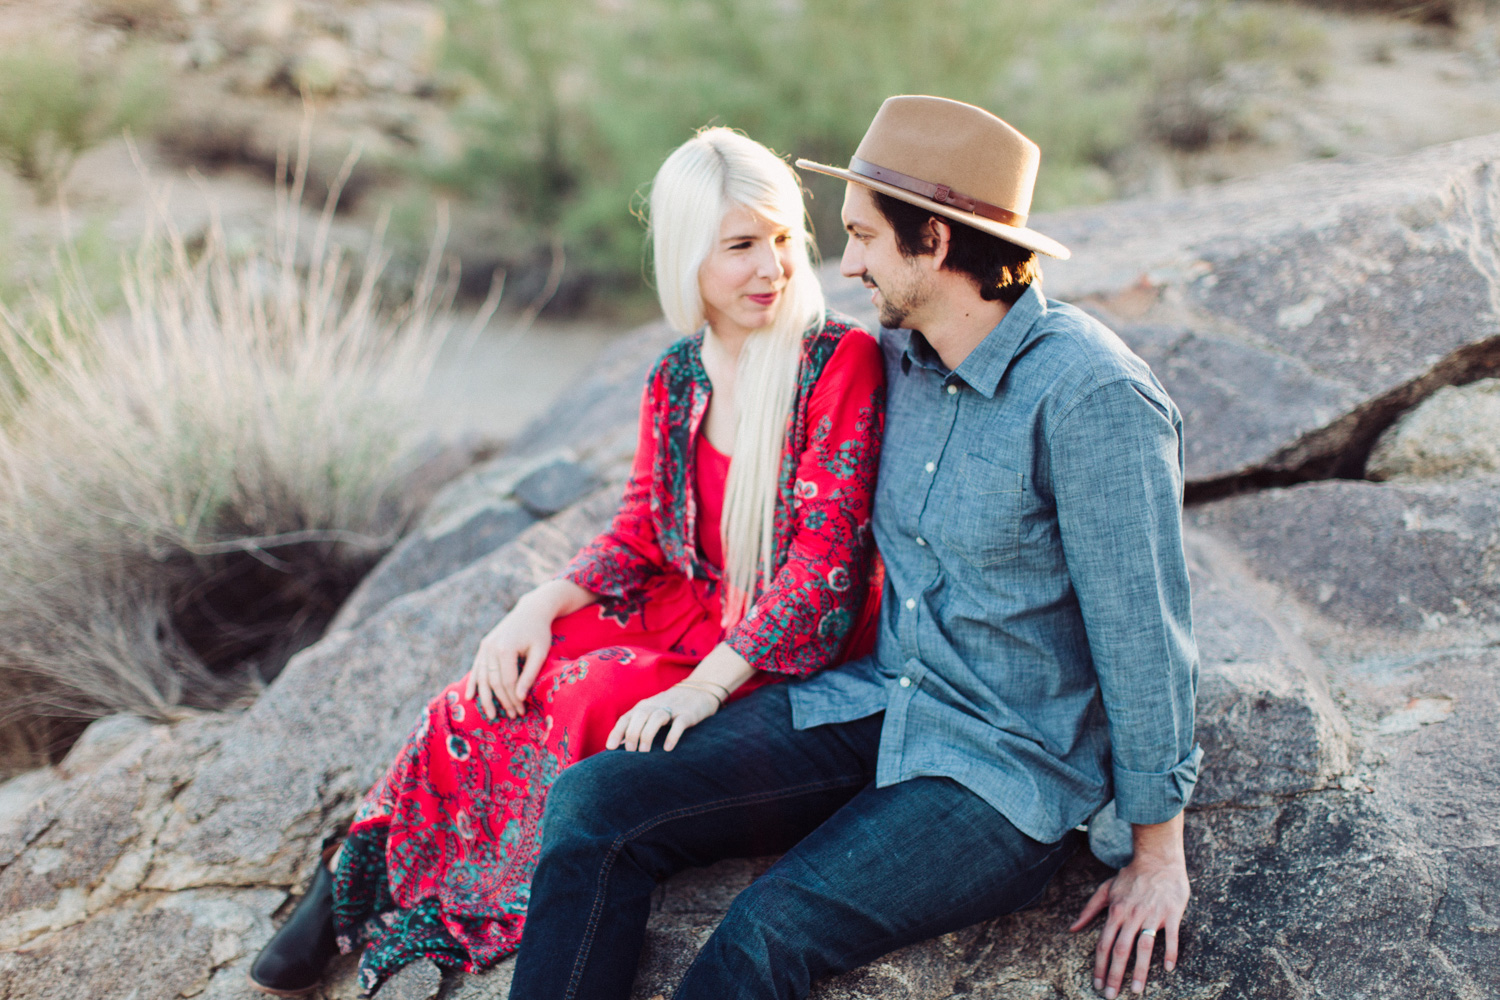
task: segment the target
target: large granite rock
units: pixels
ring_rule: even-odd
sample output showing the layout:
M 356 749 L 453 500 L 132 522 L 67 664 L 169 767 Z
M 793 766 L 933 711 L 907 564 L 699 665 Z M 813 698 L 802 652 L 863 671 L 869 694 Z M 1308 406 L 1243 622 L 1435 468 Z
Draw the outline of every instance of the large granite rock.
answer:
M 1188 540 L 1195 622 L 1200 652 L 1197 731 L 1207 762 L 1193 797 L 1195 807 L 1259 806 L 1277 798 L 1327 788 L 1350 768 L 1350 734 L 1348 722 L 1327 691 L 1323 665 L 1302 639 L 1275 617 L 1237 552 L 1200 533 L 1189 533 Z
M 1465 483 L 1381 484 L 1357 481 L 1326 481 L 1238 496 L 1192 510 L 1190 520 L 1241 547 L 1255 570 L 1318 608 L 1329 619 L 1355 629 L 1379 628 L 1410 636 L 1442 634 L 1444 643 L 1461 634 L 1487 641 L 1500 632 L 1500 480 L 1493 476 Z
M 1465 999 L 1498 995 L 1500 909 L 1493 892 L 1500 864 L 1495 628 L 1500 626 L 1493 564 L 1500 479 L 1437 483 L 1324 482 L 1234 496 L 1191 509 L 1188 539 L 1201 653 L 1199 736 L 1209 755 L 1187 824 L 1194 893 L 1179 971 L 1153 977 L 1153 995 L 1183 998 L 1384 997 L 1401 991 Z M 624 340 L 597 365 L 590 380 L 522 436 L 523 444 L 445 486 L 408 540 L 366 581 L 324 640 L 298 655 L 248 710 L 158 726 L 111 719 L 50 774 L 16 787 L 0 832 L 0 996 L 247 997 L 243 972 L 309 873 L 320 841 L 343 826 L 431 694 L 464 669 L 478 640 L 519 593 L 553 571 L 608 520 L 631 457 L 641 376 L 671 337 L 658 325 Z M 1188 415 L 1198 496 L 1364 463 L 1366 432 L 1448 380 L 1471 377 L 1492 353 L 1487 170 L 1500 138 L 1365 167 L 1327 166 L 1162 203 L 1108 206 L 1037 222 L 1075 247 L 1076 261 L 1049 267 L 1049 292 L 1106 311 L 1157 369 Z M 815 988 L 818 998 L 1088 997 L 1094 931 L 1069 936 L 1065 928 L 1108 869 L 1082 851 L 1031 910 L 913 946 Z M 771 859 L 748 859 L 678 876 L 657 895 L 635 997 L 667 993 L 736 895 Z M 447 975 L 437 992 L 455 1000 L 498 1000 L 508 992 L 510 962 L 480 976 Z M 356 996 L 351 959 L 337 961 L 319 997 Z M 833 304 L 868 318 L 868 297 L 847 285 L 832 288 Z M 415 974 L 409 989 L 430 994 L 432 977 Z

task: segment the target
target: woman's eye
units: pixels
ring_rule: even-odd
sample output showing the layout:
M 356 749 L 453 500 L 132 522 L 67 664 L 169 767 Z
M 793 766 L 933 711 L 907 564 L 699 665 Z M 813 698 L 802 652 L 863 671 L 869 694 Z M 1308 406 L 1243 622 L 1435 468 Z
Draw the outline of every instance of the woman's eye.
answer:
M 732 250 L 738 250 L 747 249 L 752 245 L 747 241 L 734 244 L 729 248 Z

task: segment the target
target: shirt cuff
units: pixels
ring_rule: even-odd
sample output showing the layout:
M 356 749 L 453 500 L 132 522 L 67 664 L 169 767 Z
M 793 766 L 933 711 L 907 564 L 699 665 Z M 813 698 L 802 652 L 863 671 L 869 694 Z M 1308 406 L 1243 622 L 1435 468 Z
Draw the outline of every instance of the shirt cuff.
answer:
M 1132 825 L 1153 825 L 1170 820 L 1186 807 L 1197 781 L 1199 765 L 1203 755 L 1202 746 L 1195 744 L 1191 752 L 1171 769 L 1163 772 L 1146 772 L 1130 770 L 1116 764 L 1112 767 L 1116 808 L 1119 818 Z

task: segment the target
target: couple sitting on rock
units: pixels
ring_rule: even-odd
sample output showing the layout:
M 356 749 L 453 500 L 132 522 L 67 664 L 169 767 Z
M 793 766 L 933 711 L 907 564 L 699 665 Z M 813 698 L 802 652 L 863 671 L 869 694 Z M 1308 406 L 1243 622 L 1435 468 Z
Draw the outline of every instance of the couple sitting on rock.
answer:
M 635 466 L 614 522 L 555 579 L 528 593 L 482 641 L 469 675 L 436 697 L 301 903 L 251 967 L 252 983 L 279 996 L 311 991 L 333 951 L 365 947 L 360 978 L 369 992 L 413 959 L 479 971 L 518 948 L 512 999 L 627 998 L 641 952 L 653 888 L 680 870 L 733 857 L 783 855 L 735 901 L 682 979 L 677 998 L 803 998 L 817 979 L 857 967 L 902 946 L 1029 906 L 1080 843 L 1079 828 L 1109 802 L 1133 831 L 1133 857 L 1092 896 L 1073 929 L 1106 912 L 1092 974 L 1106 997 L 1143 988 L 1157 934 L 1171 970 L 1188 893 L 1181 820 L 1201 755 L 1193 741 L 1196 658 L 1180 526 L 1184 457 L 1179 413 L 1147 367 L 1099 322 L 1041 295 L 1036 253 L 1066 258 L 1065 248 L 1025 225 L 1039 158 L 1037 147 L 993 114 L 959 102 L 912 96 L 886 100 L 846 170 L 798 160 L 798 166 L 846 179 L 844 274 L 863 280 L 880 312 L 879 340 L 827 309 L 810 259 L 801 188 L 791 169 L 761 145 L 725 128 L 705 129 L 666 159 L 651 188 L 650 221 L 657 288 L 666 318 L 685 335 L 655 364 L 644 393 Z

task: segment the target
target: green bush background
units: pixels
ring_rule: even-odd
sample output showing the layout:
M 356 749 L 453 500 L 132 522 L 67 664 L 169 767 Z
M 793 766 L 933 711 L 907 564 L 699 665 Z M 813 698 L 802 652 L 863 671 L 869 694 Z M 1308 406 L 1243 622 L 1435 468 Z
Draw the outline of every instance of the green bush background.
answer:
M 1293 10 L 1249 7 L 1220 0 L 1102 2 L 1095 0 L 623 0 L 602 4 L 596 0 L 446 0 L 449 32 L 447 63 L 460 95 L 452 112 L 465 140 L 461 156 L 423 166 L 428 179 L 475 200 L 501 200 L 509 220 L 504 242 L 515 252 L 561 240 L 572 268 L 624 290 L 638 285 L 643 243 L 640 225 L 628 214 L 666 154 L 703 124 L 727 124 L 785 154 L 844 164 L 885 95 L 929 92 L 974 103 L 999 114 L 1037 142 L 1044 152 L 1034 208 L 1044 210 L 1107 199 L 1117 193 L 1111 170 L 1133 148 L 1150 143 L 1191 147 L 1248 131 L 1250 109 L 1225 96 L 1227 73 L 1237 65 L 1305 75 L 1317 72 L 1318 39 Z M 813 217 L 825 255 L 841 247 L 838 185 L 814 182 Z

